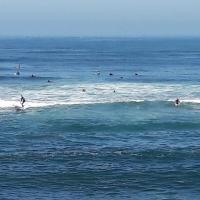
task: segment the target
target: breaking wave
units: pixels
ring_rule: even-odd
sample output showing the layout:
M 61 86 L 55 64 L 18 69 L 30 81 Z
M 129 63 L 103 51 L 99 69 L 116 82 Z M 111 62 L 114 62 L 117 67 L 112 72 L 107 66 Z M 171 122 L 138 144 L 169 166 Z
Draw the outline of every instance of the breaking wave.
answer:
M 85 84 L 63 85 L 52 85 L 44 87 L 32 88 L 24 86 L 23 88 L 13 87 L 0 87 L 0 93 L 4 95 L 6 90 L 7 94 L 3 96 L 4 97 L 0 96 L 0 108 L 7 108 L 11 107 L 20 106 L 20 93 L 26 98 L 25 108 L 45 107 L 52 106 L 61 105 L 94 104 L 117 103 L 137 103 L 144 104 L 157 102 L 154 104 L 164 104 L 169 105 L 173 103 L 176 98 L 180 98 L 182 104 L 200 104 L 200 99 L 198 98 L 200 91 L 199 87 L 196 85 L 178 85 L 156 84 L 128 83 L 119 83 L 115 84 L 105 83 L 103 84 Z

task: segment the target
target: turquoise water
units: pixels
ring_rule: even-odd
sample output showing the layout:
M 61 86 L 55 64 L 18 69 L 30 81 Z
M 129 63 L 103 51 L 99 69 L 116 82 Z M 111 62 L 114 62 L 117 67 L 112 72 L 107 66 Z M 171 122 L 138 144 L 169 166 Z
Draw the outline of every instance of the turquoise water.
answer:
M 112 38 L 54 38 L 44 39 L 26 38 L 22 39 L 0 39 L 0 180 L 0 199 L 131 199 L 200 199 L 200 161 L 199 157 L 200 149 L 200 91 L 199 87 L 200 39 L 134 39 Z M 16 111 L 14 106 L 19 106 L 20 93 L 26 98 L 25 109 L 21 111 Z M 17 63 L 21 63 L 21 76 L 15 76 Z M 179 97 L 181 101 L 180 107 L 174 107 L 174 100 Z M 37 76 L 32 79 L 31 74 Z M 113 72 L 113 76 L 108 75 Z

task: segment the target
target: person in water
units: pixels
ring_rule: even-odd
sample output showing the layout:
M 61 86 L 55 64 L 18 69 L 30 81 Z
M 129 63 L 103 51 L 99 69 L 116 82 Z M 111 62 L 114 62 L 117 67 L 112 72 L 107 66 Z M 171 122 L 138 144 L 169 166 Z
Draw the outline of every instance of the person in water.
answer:
M 180 100 L 177 98 L 175 101 L 175 105 L 180 105 Z
M 21 102 L 22 107 L 24 107 L 24 104 L 26 100 L 25 99 L 21 94 L 20 104 Z
M 17 68 L 16 76 L 17 74 L 19 77 L 20 73 L 20 67 L 21 69 L 20 63 Z

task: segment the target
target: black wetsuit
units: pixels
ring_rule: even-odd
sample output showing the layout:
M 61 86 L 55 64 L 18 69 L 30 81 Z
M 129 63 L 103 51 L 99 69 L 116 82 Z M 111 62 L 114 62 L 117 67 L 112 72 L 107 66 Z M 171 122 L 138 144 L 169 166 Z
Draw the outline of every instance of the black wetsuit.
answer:
M 180 104 L 180 100 L 178 99 L 177 98 L 175 102 L 177 106 L 178 105 Z
M 21 100 L 21 104 L 23 108 L 25 106 L 23 104 L 25 103 L 25 99 L 22 95 Z

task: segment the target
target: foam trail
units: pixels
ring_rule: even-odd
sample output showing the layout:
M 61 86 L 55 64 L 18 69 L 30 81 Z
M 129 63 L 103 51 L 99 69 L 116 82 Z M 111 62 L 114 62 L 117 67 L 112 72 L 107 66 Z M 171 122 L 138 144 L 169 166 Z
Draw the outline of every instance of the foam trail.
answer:
M 187 103 L 196 104 L 200 104 L 200 99 L 191 99 L 189 100 L 182 100 L 183 103 Z
M 1 100 L 0 98 L 0 108 L 7 108 L 16 106 L 20 106 L 20 104 L 17 105 L 15 101 L 11 101 Z

